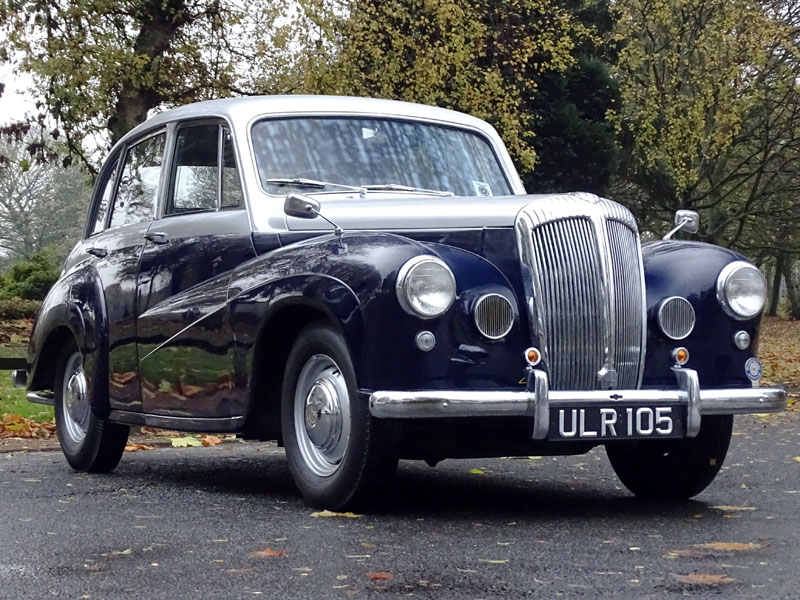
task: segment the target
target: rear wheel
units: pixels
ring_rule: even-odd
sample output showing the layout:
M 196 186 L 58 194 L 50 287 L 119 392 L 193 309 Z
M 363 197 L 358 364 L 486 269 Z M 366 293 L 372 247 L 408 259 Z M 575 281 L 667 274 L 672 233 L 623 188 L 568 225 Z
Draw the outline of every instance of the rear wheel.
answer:
M 339 509 L 359 503 L 369 497 L 389 480 L 397 466 L 396 445 L 391 423 L 370 417 L 367 403 L 359 399 L 352 362 L 345 342 L 341 335 L 325 322 L 310 324 L 300 333 L 289 354 L 282 387 L 281 414 L 282 432 L 290 471 L 298 488 L 309 503 L 322 508 Z
M 107 472 L 115 468 L 121 459 L 128 436 L 129 428 L 100 418 L 92 407 L 92 399 L 83 365 L 83 357 L 74 342 L 70 341 L 65 346 L 58 359 L 54 384 L 54 403 L 57 432 L 61 448 L 69 464 L 78 471 Z
M 638 497 L 661 500 L 678 500 L 687 499 L 700 493 L 711 483 L 719 471 L 727 453 L 732 433 L 733 415 L 720 415 L 703 417 L 698 437 L 676 440 L 616 442 L 607 444 L 606 451 L 614 470 L 624 485 Z

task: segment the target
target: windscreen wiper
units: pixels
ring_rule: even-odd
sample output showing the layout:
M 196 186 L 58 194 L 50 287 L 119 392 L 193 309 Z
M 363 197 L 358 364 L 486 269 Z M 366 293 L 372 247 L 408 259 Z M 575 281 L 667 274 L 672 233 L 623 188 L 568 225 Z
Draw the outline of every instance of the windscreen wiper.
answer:
M 264 183 L 272 184 L 280 186 L 291 186 L 322 189 L 328 187 L 334 187 L 361 192 L 363 191 L 362 187 L 354 186 L 350 185 L 303 178 L 273 178 L 264 180 Z
M 373 184 L 363 185 L 360 187 L 368 191 L 378 191 L 383 190 L 407 192 L 421 193 L 438 196 L 443 196 L 450 197 L 454 196 L 454 192 L 439 190 L 435 190 L 409 186 L 393 183 L 383 183 L 379 184 Z

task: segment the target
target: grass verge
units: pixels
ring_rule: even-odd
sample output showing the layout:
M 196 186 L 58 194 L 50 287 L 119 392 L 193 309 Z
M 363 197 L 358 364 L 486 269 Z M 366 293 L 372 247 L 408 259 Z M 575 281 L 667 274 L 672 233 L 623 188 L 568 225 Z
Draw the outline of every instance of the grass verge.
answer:
M 11 371 L 0 371 L 0 415 L 7 414 L 18 414 L 24 417 L 32 419 L 39 422 L 49 421 L 54 418 L 52 407 L 31 403 L 26 400 L 26 390 L 12 387 L 11 378 Z

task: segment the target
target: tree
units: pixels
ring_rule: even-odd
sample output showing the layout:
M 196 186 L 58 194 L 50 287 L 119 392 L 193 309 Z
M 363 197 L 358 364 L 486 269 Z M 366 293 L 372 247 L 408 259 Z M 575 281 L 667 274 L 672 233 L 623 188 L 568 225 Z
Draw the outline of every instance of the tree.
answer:
M 33 119 L 41 124 L 55 122 L 53 136 L 44 135 L 30 146 L 41 158 L 51 158 L 46 149 L 54 136 L 62 140 L 69 160 L 78 157 L 93 174 L 97 172 L 97 150 L 115 142 L 157 108 L 200 100 L 254 92 L 290 92 L 298 85 L 292 61 L 298 49 L 290 18 L 277 25 L 276 21 L 292 2 L 288 0 L 255 0 L 244 5 L 233 0 L 130 0 L 122 3 L 111 0 L 0 0 L 0 32 L 7 37 L 7 46 L 0 53 L 0 59 L 33 76 L 35 89 L 41 99 L 41 115 Z M 30 123 L 7 126 L 5 133 L 19 135 L 31 128 Z
M 16 260 L 26 260 L 49 247 L 63 257 L 81 235 L 91 190 L 86 177 L 77 166 L 64 167 L 53 163 L 37 161 L 28 153 L 29 138 L 23 138 L 16 142 L 0 142 L 0 154 L 6 158 L 0 164 L 0 263 Z M 38 132 L 31 132 L 31 138 L 38 138 Z
M 691 208 L 701 211 L 704 240 L 737 247 L 756 218 L 762 227 L 791 184 L 786 168 L 795 161 L 797 93 L 798 76 L 797 12 L 787 0 L 770 2 L 687 0 L 624 0 L 615 4 L 616 18 L 615 35 L 621 49 L 614 73 L 620 83 L 621 107 L 614 117 L 626 155 L 615 194 L 636 210 L 650 229 L 662 229 L 676 208 Z
M 489 121 L 497 128 L 522 171 L 531 171 L 537 159 L 533 144 L 535 117 L 528 109 L 528 102 L 536 95 L 541 78 L 548 73 L 562 72 L 575 64 L 574 49 L 591 36 L 591 31 L 560 3 L 553 0 L 516 0 L 500 3 L 489 0 L 355 0 L 338 18 L 334 12 L 320 29 L 327 36 L 319 44 L 319 51 L 307 82 L 308 89 L 316 92 L 373 96 L 418 102 L 459 110 Z

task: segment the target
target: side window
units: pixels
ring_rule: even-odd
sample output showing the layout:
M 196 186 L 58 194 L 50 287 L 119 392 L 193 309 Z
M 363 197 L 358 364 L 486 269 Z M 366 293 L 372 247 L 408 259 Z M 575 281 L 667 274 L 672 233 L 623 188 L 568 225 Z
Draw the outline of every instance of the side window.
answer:
M 162 133 L 146 139 L 129 149 L 126 155 L 111 217 L 110 228 L 146 221 L 154 217 L 166 135 Z
M 167 210 L 168 214 L 177 214 L 185 212 L 217 210 L 218 178 L 219 124 L 205 124 L 182 128 L 178 133 L 176 144 L 171 190 L 171 201 Z
M 221 184 L 221 208 L 227 208 L 242 207 L 244 203 L 243 198 L 243 193 L 235 156 L 235 151 L 232 136 L 227 127 L 222 127 L 222 161 Z
M 94 209 L 93 220 L 89 234 L 90 236 L 100 232 L 105 228 L 105 222 L 113 195 L 117 172 L 119 164 L 119 157 L 116 157 L 114 166 L 107 172 L 107 175 L 102 185 L 102 192 Z

